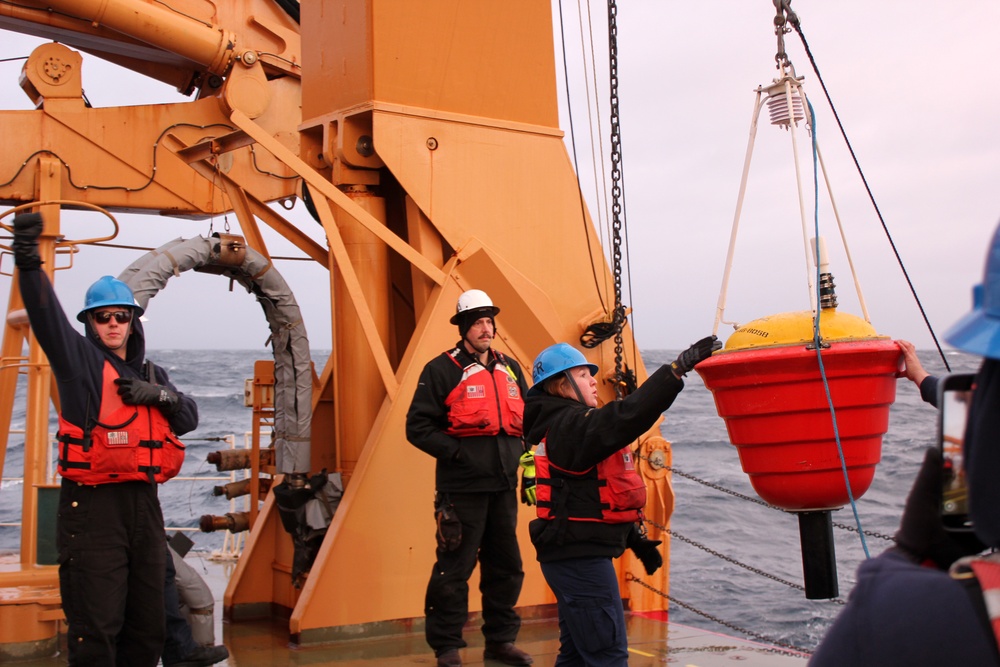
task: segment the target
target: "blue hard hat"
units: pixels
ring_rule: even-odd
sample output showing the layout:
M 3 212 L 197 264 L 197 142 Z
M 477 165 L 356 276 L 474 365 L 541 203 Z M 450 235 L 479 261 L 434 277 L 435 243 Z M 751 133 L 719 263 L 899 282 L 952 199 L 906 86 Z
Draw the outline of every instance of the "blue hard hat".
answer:
M 84 308 L 78 313 L 77 318 L 80 322 L 86 322 L 86 312 L 95 309 L 110 306 L 124 306 L 134 309 L 136 315 L 140 315 L 145 311 L 135 301 L 132 291 L 127 284 L 110 276 L 103 276 L 91 285 L 86 292 Z
M 597 374 L 598 369 L 596 365 L 589 363 L 581 352 L 567 343 L 558 343 L 543 350 L 535 359 L 532 374 L 533 386 L 528 390 L 528 395 L 540 395 L 543 391 L 543 383 L 548 379 L 564 371 L 581 366 L 587 366 L 592 376 Z
M 946 332 L 945 340 L 959 350 L 995 359 L 1000 359 L 1000 225 L 995 232 L 988 252 L 983 282 L 973 288 L 973 309 Z

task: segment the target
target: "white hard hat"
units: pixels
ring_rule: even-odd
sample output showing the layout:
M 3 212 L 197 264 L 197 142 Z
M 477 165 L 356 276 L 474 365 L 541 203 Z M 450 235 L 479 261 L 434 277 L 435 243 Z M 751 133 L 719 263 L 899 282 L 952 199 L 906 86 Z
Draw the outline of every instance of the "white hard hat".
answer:
M 457 325 L 465 312 L 478 310 L 489 311 L 489 316 L 494 316 L 501 310 L 494 306 L 489 296 L 483 290 L 472 289 L 462 293 L 459 298 L 456 307 L 456 314 L 450 319 L 450 323 Z

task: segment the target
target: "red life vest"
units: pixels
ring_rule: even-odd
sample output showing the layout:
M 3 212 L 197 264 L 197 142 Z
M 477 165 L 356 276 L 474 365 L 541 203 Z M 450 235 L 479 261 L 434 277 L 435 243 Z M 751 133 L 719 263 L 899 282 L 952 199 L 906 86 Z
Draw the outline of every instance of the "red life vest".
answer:
M 85 430 L 59 417 L 59 469 L 64 478 L 88 485 L 133 481 L 165 482 L 179 473 L 184 457 L 184 446 L 174 434 L 166 418 L 159 409 L 146 406 L 125 405 L 118 394 L 114 380 L 120 376 L 110 362 L 106 361 L 104 365 L 100 414 L 95 422 Z
M 455 437 L 465 437 L 483 435 L 497 435 L 502 429 L 507 435 L 522 436 L 523 414 L 523 400 L 515 374 L 501 353 L 493 352 L 496 356 L 496 363 L 492 372 L 476 361 L 463 368 L 462 379 L 445 399 L 450 425 L 444 432 Z M 456 357 L 460 350 L 456 348 L 446 354 L 456 365 L 461 366 Z
M 988 556 L 971 558 L 965 560 L 977 579 L 984 598 L 989 621 L 994 633 L 994 638 L 1000 647 L 1000 609 L 995 602 L 1000 591 L 1000 562 L 996 559 L 999 557 L 995 553 Z M 958 561 L 955 565 L 960 565 L 964 561 Z
M 551 463 L 547 455 L 545 438 L 536 447 L 534 457 L 536 472 L 536 512 L 538 517 L 546 520 L 561 519 L 615 524 L 639 521 L 646 502 L 646 487 L 635 468 L 633 455 L 628 445 L 586 471 L 578 472 L 564 470 Z

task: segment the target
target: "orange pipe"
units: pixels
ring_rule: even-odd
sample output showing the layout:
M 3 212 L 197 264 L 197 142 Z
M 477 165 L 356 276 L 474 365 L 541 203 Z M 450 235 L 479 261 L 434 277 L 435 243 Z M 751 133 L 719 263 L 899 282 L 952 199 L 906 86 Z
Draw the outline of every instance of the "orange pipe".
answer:
M 103 26 L 183 57 L 205 66 L 211 73 L 222 75 L 227 71 L 232 61 L 236 39 L 232 32 L 190 18 L 157 5 L 133 0 L 48 0 L 45 5 L 91 22 L 95 27 Z

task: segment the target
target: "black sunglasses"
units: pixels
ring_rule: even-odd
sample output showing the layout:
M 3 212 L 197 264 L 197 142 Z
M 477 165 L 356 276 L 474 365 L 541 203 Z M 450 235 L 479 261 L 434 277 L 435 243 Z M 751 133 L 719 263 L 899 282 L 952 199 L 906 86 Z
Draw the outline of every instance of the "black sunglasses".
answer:
M 109 323 L 113 316 L 118 324 L 126 324 L 130 322 L 132 318 L 132 311 L 123 310 L 121 311 L 107 311 L 95 312 L 93 315 L 94 321 L 99 324 L 104 325 Z

